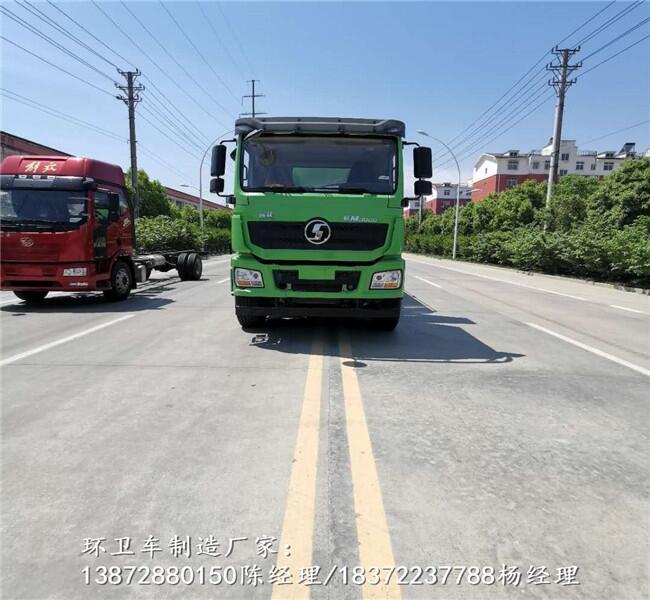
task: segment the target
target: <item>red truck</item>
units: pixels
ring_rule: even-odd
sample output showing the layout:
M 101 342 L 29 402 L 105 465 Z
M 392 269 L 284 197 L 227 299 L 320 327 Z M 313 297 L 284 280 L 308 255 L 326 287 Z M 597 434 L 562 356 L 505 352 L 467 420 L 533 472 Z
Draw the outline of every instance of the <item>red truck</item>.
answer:
M 168 271 L 175 268 L 182 280 L 199 280 L 202 273 L 202 259 L 198 253 L 191 251 L 177 251 L 135 255 L 134 211 L 124 183 L 124 173 L 119 166 L 84 157 L 40 156 L 18 156 L 6 157 L 0 165 L 0 290 L 11 290 L 21 299 L 29 303 L 41 302 L 50 291 L 78 292 L 89 291 L 102 291 L 109 300 L 125 300 L 136 285 L 146 281 L 153 270 Z

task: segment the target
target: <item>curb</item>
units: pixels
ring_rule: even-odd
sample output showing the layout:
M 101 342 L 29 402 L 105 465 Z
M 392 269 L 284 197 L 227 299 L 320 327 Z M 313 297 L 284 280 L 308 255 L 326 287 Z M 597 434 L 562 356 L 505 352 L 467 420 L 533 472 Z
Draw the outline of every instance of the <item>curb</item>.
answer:
M 576 278 L 531 271 L 525 271 L 520 269 L 487 263 L 473 262 L 458 260 L 453 260 L 436 256 L 424 254 L 404 253 L 404 257 L 425 257 L 451 264 L 460 264 L 470 266 L 485 266 L 494 269 L 499 269 L 508 272 L 557 280 L 562 281 L 566 281 L 607 288 L 650 296 L 650 288 L 639 288 L 622 284 L 603 282 L 593 280 Z

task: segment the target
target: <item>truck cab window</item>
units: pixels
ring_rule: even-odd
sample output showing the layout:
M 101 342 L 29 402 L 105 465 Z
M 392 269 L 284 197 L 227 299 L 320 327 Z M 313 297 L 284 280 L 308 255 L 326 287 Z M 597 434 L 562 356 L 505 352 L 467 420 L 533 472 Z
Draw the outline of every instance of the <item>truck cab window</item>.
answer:
M 119 195 L 119 213 L 121 217 L 129 211 L 129 205 L 127 200 L 125 196 L 121 193 Z
M 94 196 L 95 212 L 95 218 L 97 223 L 103 225 L 107 225 L 109 221 L 109 207 L 108 194 L 104 192 L 95 192 Z

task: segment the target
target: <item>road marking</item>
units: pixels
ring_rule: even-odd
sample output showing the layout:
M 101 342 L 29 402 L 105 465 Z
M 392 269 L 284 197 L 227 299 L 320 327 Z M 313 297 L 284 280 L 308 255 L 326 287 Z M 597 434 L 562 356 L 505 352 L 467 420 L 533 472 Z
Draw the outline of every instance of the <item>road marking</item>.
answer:
M 365 415 L 361 393 L 355 368 L 349 365 L 352 355 L 350 342 L 347 333 L 341 331 L 339 339 L 340 357 L 347 432 L 351 468 L 360 565 L 365 567 L 367 574 L 370 567 L 391 567 L 395 565 L 380 485 Z M 393 576 L 387 585 L 383 580 L 377 585 L 362 585 L 362 595 L 364 599 L 387 598 L 397 600 L 401 598 L 401 591 L 396 580 Z
M 570 298 L 581 301 L 586 301 L 586 299 L 582 297 L 538 287 L 494 277 L 450 267 L 408 258 L 406 260 L 430 266 L 435 268 L 439 268 L 448 270 L 489 280 L 496 281 L 516 286 Z
M 304 391 L 304 395 L 295 448 L 277 564 L 278 567 L 288 567 L 292 576 L 292 583 L 287 585 L 274 585 L 271 599 L 309 599 L 311 587 L 297 583 L 300 569 L 311 566 L 316 502 L 316 483 L 320 426 L 321 396 L 323 373 L 323 340 L 315 339 L 312 345 Z M 290 544 L 290 556 L 284 556 L 286 546 Z
M 0 366 L 4 366 L 15 362 L 22 359 L 66 343 L 95 332 L 115 324 L 126 320 L 132 318 L 135 314 L 128 314 L 121 317 L 93 327 L 74 334 L 27 351 L 23 352 L 0 361 Z
M 221 284 L 230 281 L 230 277 L 228 277 L 216 282 L 216 284 Z
M 17 298 L 13 300 L 0 301 L 0 306 L 3 306 L 9 304 L 15 304 L 21 301 Z
M 527 322 L 527 325 L 582 349 L 638 372 L 646 376 L 650 377 L 650 370 L 620 358 L 588 345 L 533 323 Z
M 440 289 L 443 289 L 442 286 L 436 283 L 430 281 L 424 278 L 417 276 L 415 276 L 415 278 L 430 285 Z
M 618 305 L 613 305 L 612 303 L 611 307 L 630 312 L 641 314 L 648 314 L 643 311 L 634 309 L 633 309 Z

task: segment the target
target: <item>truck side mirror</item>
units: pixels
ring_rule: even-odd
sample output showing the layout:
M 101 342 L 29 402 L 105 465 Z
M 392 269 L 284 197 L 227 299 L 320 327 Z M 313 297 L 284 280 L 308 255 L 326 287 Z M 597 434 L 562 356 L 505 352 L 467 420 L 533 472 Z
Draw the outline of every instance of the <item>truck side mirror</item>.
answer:
M 210 193 L 220 194 L 224 189 L 224 180 L 219 177 L 217 177 L 210 180 Z
M 106 195 L 108 196 L 109 214 L 109 220 L 114 221 L 118 220 L 119 216 L 119 194 L 110 192 Z
M 211 163 L 211 177 L 218 177 L 222 176 L 225 172 L 226 155 L 227 149 L 225 145 L 221 144 L 220 145 L 214 146 L 212 150 Z
M 432 155 L 431 148 L 422 146 L 414 147 L 413 154 L 414 175 L 416 179 L 428 179 L 432 177 Z
M 414 187 L 414 192 L 416 196 L 427 196 L 432 194 L 432 185 L 431 181 L 425 180 L 420 179 L 415 182 Z

